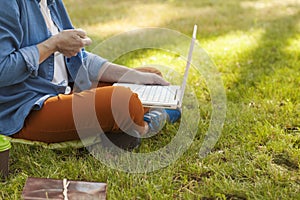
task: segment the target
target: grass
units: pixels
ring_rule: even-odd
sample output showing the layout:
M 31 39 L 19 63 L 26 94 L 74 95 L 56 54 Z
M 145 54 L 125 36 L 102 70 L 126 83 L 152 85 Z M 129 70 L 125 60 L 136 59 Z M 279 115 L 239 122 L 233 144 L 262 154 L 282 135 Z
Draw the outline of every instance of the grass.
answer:
M 87 49 L 92 50 L 102 41 L 112 36 L 137 27 L 160 27 L 174 29 L 190 36 L 194 22 L 199 25 L 198 41 L 215 63 L 224 83 L 227 99 L 227 115 L 222 134 L 211 153 L 203 159 L 199 158 L 198 153 L 208 127 L 212 113 L 209 91 L 202 76 L 194 75 L 190 81 L 197 97 L 200 107 L 197 111 L 201 118 L 196 135 L 190 148 L 178 160 L 167 167 L 151 173 L 131 174 L 112 169 L 102 164 L 85 151 L 74 149 L 53 150 L 13 143 L 10 165 L 10 176 L 7 182 L 1 184 L 0 199 L 20 199 L 21 192 L 27 177 L 41 177 L 108 182 L 108 199 L 276 199 L 300 199 L 300 103 L 300 3 L 295 0 L 278 1 L 274 0 L 235 0 L 227 1 L 215 0 L 191 1 L 167 0 L 129 1 L 65 0 L 75 26 L 85 29 L 92 38 L 95 43 Z M 133 67 L 148 63 L 159 63 L 168 66 L 182 66 L 182 60 L 175 55 L 161 51 L 149 50 L 141 50 L 121 56 L 115 62 Z M 164 128 L 161 134 L 145 141 L 138 151 L 149 152 L 165 145 L 174 137 L 179 124 Z

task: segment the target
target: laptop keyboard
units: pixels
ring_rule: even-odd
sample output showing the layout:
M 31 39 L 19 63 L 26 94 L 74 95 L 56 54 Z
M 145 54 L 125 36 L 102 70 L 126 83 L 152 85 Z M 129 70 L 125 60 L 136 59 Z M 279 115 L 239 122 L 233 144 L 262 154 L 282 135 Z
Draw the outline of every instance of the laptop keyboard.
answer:
M 126 83 L 115 83 L 114 86 L 121 86 L 131 88 L 132 92 L 137 93 L 143 105 L 164 105 L 162 106 L 170 105 L 174 105 L 174 106 L 178 105 L 178 95 L 180 95 L 180 87 L 177 85 L 164 86 L 158 85 L 141 85 Z
M 148 86 L 146 87 L 140 88 L 139 93 L 140 94 L 139 99 L 140 97 L 142 101 L 143 100 L 155 102 L 166 102 L 173 101 L 174 99 L 174 94 L 176 91 L 170 89 L 170 87 L 154 86 Z

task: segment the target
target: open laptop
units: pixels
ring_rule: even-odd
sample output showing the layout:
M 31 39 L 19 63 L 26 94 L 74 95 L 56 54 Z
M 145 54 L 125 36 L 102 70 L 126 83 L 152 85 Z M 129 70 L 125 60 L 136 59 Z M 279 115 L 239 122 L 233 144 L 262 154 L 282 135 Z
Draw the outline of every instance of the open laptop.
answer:
M 196 38 L 197 29 L 197 25 L 194 26 L 193 34 L 188 55 L 188 58 L 182 84 L 181 86 L 177 85 L 162 86 L 160 85 L 144 85 L 125 83 L 115 83 L 114 86 L 122 86 L 130 88 L 134 93 L 137 93 L 144 107 L 154 107 L 174 109 L 181 108 L 185 89 L 186 87 L 188 74 L 191 63 L 194 45 Z

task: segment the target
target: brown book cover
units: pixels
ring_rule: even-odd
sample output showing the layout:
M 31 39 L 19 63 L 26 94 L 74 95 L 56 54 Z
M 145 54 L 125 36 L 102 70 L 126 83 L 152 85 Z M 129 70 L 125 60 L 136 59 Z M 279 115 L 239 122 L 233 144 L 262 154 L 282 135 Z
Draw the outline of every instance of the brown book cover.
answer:
M 25 200 L 84 200 L 106 200 L 106 192 L 107 184 L 105 183 L 94 182 L 76 181 L 70 181 L 66 179 L 60 180 L 55 179 L 37 178 L 28 178 L 25 184 L 22 194 L 22 198 Z

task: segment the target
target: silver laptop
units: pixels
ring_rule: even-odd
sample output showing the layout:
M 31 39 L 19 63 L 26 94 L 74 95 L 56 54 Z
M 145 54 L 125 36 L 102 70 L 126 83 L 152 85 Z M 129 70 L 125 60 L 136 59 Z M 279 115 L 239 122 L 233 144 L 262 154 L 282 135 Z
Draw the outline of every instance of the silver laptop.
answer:
M 177 85 L 162 86 L 160 85 L 144 85 L 125 83 L 115 83 L 114 86 L 122 86 L 130 88 L 134 93 L 137 93 L 144 107 L 156 107 L 174 109 L 181 108 L 185 89 L 186 87 L 188 74 L 191 63 L 195 40 L 196 40 L 197 26 L 196 24 L 194 27 L 192 39 L 188 55 L 188 58 L 182 84 L 181 86 Z

